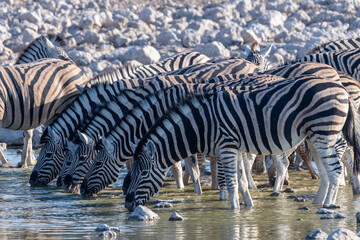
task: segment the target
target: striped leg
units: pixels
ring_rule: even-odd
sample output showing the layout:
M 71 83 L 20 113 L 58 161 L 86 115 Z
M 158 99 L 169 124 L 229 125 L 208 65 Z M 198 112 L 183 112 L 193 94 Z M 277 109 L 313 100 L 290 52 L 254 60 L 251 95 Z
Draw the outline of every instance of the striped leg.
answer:
M 172 167 L 171 166 L 172 173 L 175 179 L 177 188 L 182 189 L 184 188 L 184 185 L 182 177 L 182 170 L 181 161 L 176 162 Z
M 217 165 L 218 173 L 217 178 L 220 191 L 220 199 L 221 201 L 225 201 L 228 200 L 228 195 L 225 178 L 225 173 L 223 165 L 220 160 L 220 159 L 216 157 L 217 161 Z
M 217 178 L 218 174 L 217 161 L 218 158 L 213 156 L 211 157 L 210 158 L 210 162 L 212 183 L 211 184 L 211 189 L 214 190 L 219 188 L 218 183 L 218 176 Z
M 279 191 L 281 190 L 284 183 L 285 178 L 287 173 L 287 170 L 289 165 L 289 161 L 285 153 L 278 155 L 272 155 L 272 157 L 274 161 L 277 173 L 277 175 L 274 186 L 273 193 L 274 195 L 278 195 Z
M 312 159 L 312 155 L 311 157 L 310 152 L 308 149 L 306 145 L 306 141 L 303 141 L 298 147 L 297 149 L 299 154 L 307 167 L 309 171 L 312 178 L 313 179 L 319 179 L 319 178 L 314 169 L 311 163 Z
M 252 177 L 252 166 L 255 160 L 256 156 L 255 154 L 247 153 L 243 153 L 243 156 L 245 171 L 248 183 L 248 187 L 251 189 L 255 189 L 257 188 L 254 181 Z
M 349 147 L 346 148 L 343 158 L 342 159 L 342 160 L 346 168 L 348 174 L 348 178 L 350 183 L 352 186 L 353 194 L 355 195 L 359 195 L 360 193 L 360 180 L 358 175 L 354 175 L 353 170 L 353 160 L 354 158 L 352 149 Z
M 253 202 L 248 188 L 247 174 L 245 170 L 244 161 L 244 157 L 247 158 L 247 154 L 245 153 L 239 153 L 238 156 L 237 168 L 238 182 L 239 190 L 242 195 L 242 196 L 245 206 L 253 206 Z
M 18 163 L 18 166 L 27 168 L 26 167 L 35 165 L 34 161 L 33 160 L 32 141 L 33 133 L 33 129 L 29 129 L 31 130 L 25 130 L 23 131 L 23 135 L 24 143 L 21 156 L 21 162 Z
M 188 170 L 189 174 L 191 177 L 193 183 L 194 191 L 195 194 L 202 194 L 202 190 L 200 180 L 200 173 L 197 162 L 196 155 L 192 155 L 192 156 L 185 159 L 185 165 Z
M 231 209 L 239 209 L 240 205 L 238 193 L 237 171 L 238 151 L 236 148 L 227 147 L 229 148 L 222 148 L 219 152 L 219 157 L 224 167 L 225 171 L 225 178 L 226 184 L 228 191 L 231 205 Z

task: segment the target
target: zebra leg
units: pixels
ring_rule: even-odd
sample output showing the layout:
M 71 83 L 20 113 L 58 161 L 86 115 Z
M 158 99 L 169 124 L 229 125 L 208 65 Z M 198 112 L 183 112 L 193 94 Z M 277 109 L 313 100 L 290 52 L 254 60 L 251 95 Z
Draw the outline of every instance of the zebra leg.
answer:
M 172 167 L 171 166 L 172 173 L 175 179 L 177 188 L 182 189 L 184 188 L 184 185 L 182 177 L 182 172 L 181 161 L 176 162 Z
M 268 177 L 270 185 L 273 186 L 275 185 L 276 175 L 276 169 L 275 164 L 273 160 L 270 156 L 264 156 L 266 160 L 266 158 L 269 158 L 270 159 L 272 163 L 271 164 L 267 170 Z
M 232 147 L 222 148 L 219 152 L 219 157 L 224 167 L 225 171 L 225 178 L 226 184 L 228 191 L 231 205 L 231 209 L 239 209 L 240 207 L 239 197 L 238 192 L 237 171 L 238 154 L 238 150 L 234 148 L 231 146 Z
M 360 193 L 360 179 L 358 175 L 354 175 L 353 170 L 353 161 L 354 157 L 353 154 L 354 154 L 352 149 L 349 147 L 347 147 L 346 151 L 345 151 L 343 159 L 342 159 L 347 170 L 349 181 L 352 186 L 353 194 L 355 195 L 359 195 Z
M 256 170 L 254 171 L 258 174 L 264 173 L 266 171 L 265 162 L 265 156 L 263 155 L 257 155 L 256 158 L 255 165 L 256 163 L 255 168 Z
M 189 174 L 191 177 L 193 183 L 194 191 L 195 194 L 202 194 L 202 190 L 200 180 L 200 170 L 199 172 L 197 161 L 196 154 L 193 155 L 185 159 L 185 165 L 188 170 Z
M 0 149 L 0 160 L 2 164 L 2 165 L 8 163 L 8 162 L 5 157 L 2 151 Z
M 190 163 L 187 163 L 186 159 L 184 159 L 185 166 L 185 170 L 183 175 L 183 179 L 184 185 L 189 185 L 189 181 L 190 177 L 189 170 L 187 170 L 191 167 L 187 165 Z
M 217 178 L 220 191 L 220 199 L 221 201 L 225 201 L 228 200 L 228 194 L 225 179 L 225 175 L 224 168 L 219 158 L 216 158 L 217 164 L 218 173 Z
M 247 154 L 245 153 L 239 153 L 238 157 L 237 168 L 238 180 L 238 184 L 239 190 L 242 195 L 242 196 L 245 206 L 252 206 L 254 205 L 248 188 L 247 174 L 246 173 L 244 163 L 244 157 L 247 158 Z
M 313 179 L 317 179 L 319 178 L 314 169 L 311 163 L 312 159 L 312 157 L 305 141 L 304 141 L 298 146 L 297 150 L 302 159 L 309 170 L 310 174 L 312 178 Z
M 25 130 L 23 131 L 23 135 L 24 143 L 21 156 L 21 162 L 18 163 L 18 167 L 22 167 L 26 168 L 26 167 L 35 165 L 33 158 L 32 143 L 33 129 L 29 129 L 31 130 Z
M 248 183 L 248 187 L 251 189 L 255 189 L 257 188 L 254 181 L 252 177 L 252 166 L 255 160 L 256 156 L 255 154 L 247 153 L 243 153 L 243 157 L 245 170 L 246 176 Z
M 274 161 L 276 169 L 277 175 L 274 186 L 272 195 L 278 195 L 284 183 L 285 177 L 286 179 L 287 170 L 289 165 L 289 161 L 284 152 L 283 154 L 277 155 L 272 155 L 272 157 Z
M 219 158 L 215 157 L 210 157 L 211 176 L 212 180 L 211 185 L 211 189 L 213 190 L 218 189 L 219 185 L 218 187 L 218 181 L 217 176 L 218 176 L 217 159 Z

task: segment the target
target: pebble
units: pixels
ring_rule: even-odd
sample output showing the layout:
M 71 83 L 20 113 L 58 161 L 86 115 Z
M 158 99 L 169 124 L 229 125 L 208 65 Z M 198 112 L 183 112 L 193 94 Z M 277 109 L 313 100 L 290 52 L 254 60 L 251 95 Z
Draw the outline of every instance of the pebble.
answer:
M 319 239 L 326 239 L 328 238 L 328 234 L 327 234 L 320 229 L 316 229 L 318 230 L 315 230 L 306 235 L 304 239 L 306 240 Z
M 167 202 L 160 202 L 156 204 L 152 207 L 155 208 L 172 208 L 173 206 L 171 203 Z
M 336 212 L 333 210 L 324 208 L 321 208 L 315 213 L 320 214 L 333 214 Z
M 183 203 L 184 201 L 184 199 L 180 199 L 174 198 L 175 199 L 167 200 L 157 199 L 153 201 L 153 204 L 157 204 L 163 202 L 171 203 L 172 204 L 176 204 Z
M 309 208 L 305 206 L 303 207 L 298 208 L 298 210 L 309 210 Z

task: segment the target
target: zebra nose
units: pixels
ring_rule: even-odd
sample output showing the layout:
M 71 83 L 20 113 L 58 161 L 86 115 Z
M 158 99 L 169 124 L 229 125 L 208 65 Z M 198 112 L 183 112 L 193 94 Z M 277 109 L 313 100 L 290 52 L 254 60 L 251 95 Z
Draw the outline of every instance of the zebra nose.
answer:
M 31 186 L 32 187 L 36 186 L 37 179 L 39 175 L 39 172 L 37 171 L 33 171 L 30 176 L 29 182 Z
M 87 182 L 87 178 L 84 178 L 83 182 L 82 183 L 80 188 L 80 192 L 83 197 L 87 197 L 88 195 Z
M 126 194 L 125 203 L 125 208 L 127 208 L 129 212 L 134 211 L 134 210 L 136 206 L 135 199 L 135 194 L 134 192 L 130 192 L 132 193 Z
M 71 187 L 73 184 L 73 179 L 71 175 L 69 174 L 67 174 L 64 179 L 64 186 L 67 188 Z
M 60 187 L 58 188 L 62 187 L 63 183 L 62 178 L 60 175 L 57 179 L 57 187 Z

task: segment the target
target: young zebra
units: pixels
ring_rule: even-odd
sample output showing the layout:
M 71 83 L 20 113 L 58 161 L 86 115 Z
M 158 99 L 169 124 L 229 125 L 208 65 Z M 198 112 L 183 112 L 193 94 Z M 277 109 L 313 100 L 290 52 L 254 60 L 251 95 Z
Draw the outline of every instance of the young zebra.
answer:
M 160 89 L 146 86 L 142 90 L 138 90 L 136 94 L 137 98 L 131 97 L 127 100 L 128 97 L 119 97 L 119 96 L 102 109 L 87 125 L 83 124 L 79 130 L 84 133 L 86 137 L 80 136 L 76 140 L 80 148 L 74 150 L 77 154 L 73 154 L 74 159 L 67 159 L 67 162 L 64 162 L 64 168 L 69 169 L 62 172 L 67 173 L 66 176 L 60 174 L 60 177 L 64 178 L 64 184 L 67 191 L 73 191 L 77 192 L 82 181 L 93 160 L 91 157 L 96 155 L 94 153 L 98 136 L 106 136 L 115 126 L 125 114 L 125 112 L 132 109 L 124 103 L 130 101 L 134 103 L 138 100 L 143 100 L 146 96 L 157 92 Z M 203 69 L 197 68 L 195 72 L 182 75 L 166 75 L 154 77 L 150 81 L 163 82 L 163 88 L 166 88 L 166 83 L 178 84 L 179 83 L 203 82 L 207 79 L 212 79 L 220 74 L 228 73 L 230 74 L 250 72 L 258 68 L 254 65 L 240 58 L 236 58 L 220 61 L 209 66 L 205 65 Z M 195 193 L 201 194 L 201 188 L 200 184 L 194 184 Z M 130 90 L 128 94 L 124 90 L 125 95 L 133 96 L 134 92 Z M 155 116 L 150 116 L 153 120 L 161 113 L 156 113 Z M 173 101 L 178 101 L 175 97 Z M 108 121 L 109 118 L 115 120 Z M 116 100 L 122 98 L 125 100 Z M 194 180 L 200 182 L 196 179 L 192 179 Z
M 307 55 L 318 53 L 322 53 L 329 52 L 345 50 L 357 49 L 360 48 L 360 37 L 355 38 L 333 41 L 326 43 L 316 47 L 310 51 Z
M 75 136 L 76 131 L 82 125 L 86 125 L 96 113 L 100 111 L 102 107 L 112 100 L 114 96 L 119 95 L 122 90 L 139 86 L 147 81 L 139 80 L 135 81 L 125 78 L 131 74 L 136 77 L 138 73 L 145 73 L 151 70 L 159 69 L 163 71 L 168 71 L 185 67 L 189 64 L 198 63 L 209 60 L 206 56 L 196 52 L 179 54 L 174 57 L 164 61 L 147 66 L 142 66 L 135 68 L 131 71 L 127 68 L 118 69 L 108 73 L 103 74 L 89 81 L 84 92 L 58 119 L 45 130 L 40 141 L 44 145 L 40 151 L 37 163 L 34 168 L 29 181 L 32 186 L 39 186 L 46 185 L 58 175 L 67 153 L 64 148 L 68 138 L 71 139 Z
M 55 35 L 42 35 L 33 41 L 24 51 L 16 62 L 16 64 L 21 64 L 28 63 L 45 58 L 52 58 L 65 60 L 72 61 L 69 56 L 65 53 L 61 47 L 65 46 L 65 41 L 61 38 Z M 24 144 L 20 162 L 18 164 L 19 167 L 25 167 L 32 165 L 33 156 L 32 151 L 32 141 L 33 129 L 23 130 L 24 140 Z M 3 164 L 8 163 L 4 156 L 2 152 L 0 152 L 0 159 Z
M 83 86 L 87 83 L 87 78 L 80 68 L 70 62 L 57 59 L 47 59 L 38 61 L 31 63 L 0 67 L 0 77 L 1 81 L 0 86 L 1 95 L 0 108 L 0 119 L 2 128 L 17 130 L 29 130 L 44 124 L 48 124 L 68 106 L 79 94 L 76 89 L 76 85 Z M 29 149 L 30 154 L 32 146 L 30 144 Z
M 102 167 L 96 168 L 93 163 L 93 168 L 87 173 L 87 184 L 85 184 L 87 189 L 85 195 L 91 195 L 96 194 L 109 184 L 113 183 L 117 178 L 122 165 L 121 160 L 121 154 L 119 157 L 102 161 Z M 328 65 L 313 63 L 298 63 L 291 66 L 284 66 L 278 69 L 271 71 L 267 71 L 270 73 L 279 74 L 279 76 L 283 75 L 287 77 L 300 76 L 304 74 L 314 74 L 318 76 L 325 76 L 335 80 L 337 80 L 338 76 L 336 71 Z M 225 82 L 236 79 L 241 79 L 238 77 L 239 73 L 232 75 L 225 75 L 210 79 L 204 82 Z M 110 138 L 116 142 L 118 138 L 115 136 L 123 134 L 115 132 L 119 130 L 121 132 L 126 130 L 121 130 L 120 126 L 124 124 L 121 120 L 114 129 L 105 137 L 114 136 Z M 183 81 L 194 82 L 194 80 L 189 81 L 185 75 L 180 76 L 165 76 L 168 78 L 180 78 L 185 80 L 178 80 L 178 82 Z M 122 143 L 113 143 L 122 148 L 124 146 L 129 146 L 131 140 L 126 139 L 126 142 Z M 161 116 L 160 112 L 163 112 L 166 105 L 159 107 L 157 107 L 156 116 Z M 132 156 L 133 152 L 127 150 L 122 151 L 129 155 L 124 158 L 127 159 Z M 243 79 L 242 84 L 246 83 L 253 84 L 250 80 L 247 82 Z M 181 99 L 173 98 L 173 103 L 177 102 Z M 100 155 L 95 159 L 100 159 L 106 157 L 106 153 L 104 157 Z M 156 122 L 156 118 L 152 117 L 150 119 Z M 138 135 L 140 134 L 133 133 L 128 136 Z M 255 79 L 261 77 L 261 75 L 253 77 Z M 298 69 L 295 71 L 290 71 L 293 69 Z M 84 152 L 89 152 L 89 148 Z M 239 75 L 243 77 L 242 74 Z M 140 107 L 141 103 L 139 103 Z
M 280 154 L 293 149 L 308 136 L 314 155 L 319 158 L 327 171 L 330 182 L 327 193 L 323 197 L 325 208 L 335 204 L 338 186 L 338 177 L 341 173 L 342 167 L 336 156 L 334 146 L 338 135 L 342 130 L 346 139 L 355 149 L 355 161 L 354 172 L 359 172 L 359 154 L 360 146 L 359 117 L 345 89 L 338 82 L 311 76 L 306 76 L 283 80 L 257 88 L 246 90 L 229 89 L 210 94 L 205 94 L 193 97 L 175 107 L 153 126 L 137 147 L 132 168 L 125 178 L 123 189 L 126 194 L 125 207 L 131 211 L 138 205 L 143 205 L 158 191 L 162 184 L 165 171 L 175 162 L 197 152 L 201 152 L 211 155 L 218 155 L 227 171 L 225 176 L 231 202 L 231 209 L 239 208 L 239 200 L 237 192 L 237 176 L 236 163 L 239 152 L 249 152 L 257 154 Z

